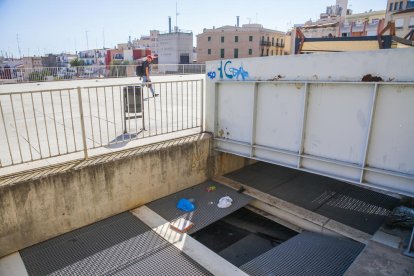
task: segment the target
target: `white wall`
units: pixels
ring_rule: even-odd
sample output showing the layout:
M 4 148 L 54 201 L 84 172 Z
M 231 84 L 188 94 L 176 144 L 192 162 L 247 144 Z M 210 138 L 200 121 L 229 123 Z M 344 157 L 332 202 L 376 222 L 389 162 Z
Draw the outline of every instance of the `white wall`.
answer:
M 171 33 L 169 34 L 164 34 L 160 35 L 158 40 L 159 50 L 158 56 L 159 60 L 159 64 L 180 64 L 180 54 L 189 54 L 190 60 L 190 64 L 193 59 L 192 55 L 193 51 L 193 35 L 185 33 Z

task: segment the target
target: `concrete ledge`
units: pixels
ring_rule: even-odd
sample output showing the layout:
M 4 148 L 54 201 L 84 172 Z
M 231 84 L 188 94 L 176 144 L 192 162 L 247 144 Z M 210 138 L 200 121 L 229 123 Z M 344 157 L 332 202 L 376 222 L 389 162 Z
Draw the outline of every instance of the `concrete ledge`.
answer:
M 182 234 L 170 229 L 169 225 L 170 223 L 146 206 L 143 206 L 131 211 L 132 215 L 133 214 L 150 227 L 157 233 L 180 250 L 213 274 L 214 275 L 221 275 L 225 276 L 230 275 L 247 275 L 247 274 L 215 253 L 185 233 Z
M 162 197 L 193 186 L 204 181 L 209 178 L 211 135 L 207 134 L 201 134 L 193 136 L 111 154 L 77 162 L 44 168 L 22 174 L 17 174 L 3 178 L 0 188 L 0 256 L 4 256 L 29 246 L 122 212 L 127 211 Z
M 245 193 L 257 199 L 257 200 L 251 203 L 252 206 L 278 218 L 286 222 L 285 226 L 288 227 L 293 224 L 302 229 L 317 232 L 338 236 L 338 235 L 347 237 L 362 243 L 367 244 L 372 237 L 372 236 L 359 230 L 353 228 L 346 225 L 310 211 L 298 206 L 275 197 L 243 184 L 225 177 L 221 176 L 213 178 L 214 180 L 237 190 L 242 187 L 245 189 Z M 293 230 L 297 231 L 297 229 L 290 228 Z
M 0 259 L 0 275 L 5 276 L 28 276 L 28 274 L 22 259 L 19 253 L 17 252 L 16 252 Z

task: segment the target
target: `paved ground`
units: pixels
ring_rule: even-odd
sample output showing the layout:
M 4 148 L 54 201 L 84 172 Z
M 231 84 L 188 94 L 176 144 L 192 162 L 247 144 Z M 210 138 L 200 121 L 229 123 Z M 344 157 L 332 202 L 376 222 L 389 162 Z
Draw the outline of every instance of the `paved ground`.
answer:
M 201 123 L 202 83 L 203 75 L 187 75 L 185 76 L 165 76 L 153 77 L 154 87 L 159 96 L 155 98 L 151 97 L 147 88 L 143 88 L 143 101 L 140 112 L 140 106 L 131 106 L 129 110 L 123 107 L 123 89 L 129 85 L 135 85 L 140 83 L 139 78 L 84 80 L 4 85 L 0 86 L 0 100 L 1 104 L 0 121 L 0 155 L 1 167 L 39 159 L 75 153 L 74 156 L 83 156 L 78 153 L 83 151 L 82 131 L 77 87 L 81 87 L 87 149 L 106 147 L 112 149 L 122 148 L 131 140 L 156 136 L 161 134 L 176 133 L 175 137 L 191 134 L 183 131 L 197 128 Z M 136 98 L 132 94 L 127 103 L 133 102 Z M 134 118 L 125 121 L 125 115 Z M 135 110 L 140 115 L 135 117 Z M 7 93 L 22 93 L 12 95 Z M 27 91 L 38 91 L 31 93 Z
M 364 250 L 344 275 L 348 276 L 359 275 L 359 276 L 372 275 L 382 275 L 386 276 L 391 275 L 396 275 L 405 276 L 413 275 L 414 271 L 414 259 L 403 255 L 402 254 L 400 249 L 395 249 L 373 241 L 366 246 Z

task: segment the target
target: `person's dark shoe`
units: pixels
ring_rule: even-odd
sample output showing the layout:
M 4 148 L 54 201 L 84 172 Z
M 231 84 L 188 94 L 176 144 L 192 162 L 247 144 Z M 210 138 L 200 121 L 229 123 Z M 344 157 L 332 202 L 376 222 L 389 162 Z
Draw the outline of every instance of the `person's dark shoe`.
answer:
M 159 94 L 154 94 L 153 97 L 155 97 L 159 96 Z

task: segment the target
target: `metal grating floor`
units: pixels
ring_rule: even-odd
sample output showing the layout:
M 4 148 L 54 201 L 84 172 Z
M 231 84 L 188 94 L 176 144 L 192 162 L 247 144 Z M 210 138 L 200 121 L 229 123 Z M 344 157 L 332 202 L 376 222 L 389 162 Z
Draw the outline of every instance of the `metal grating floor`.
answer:
M 194 226 L 188 231 L 189 234 L 193 233 L 217 221 L 226 216 L 250 203 L 253 199 L 249 196 L 245 195 L 223 185 L 213 181 L 206 181 L 206 182 L 165 197 L 147 204 L 147 206 L 168 221 L 172 221 L 178 218 L 184 218 L 193 222 Z M 177 201 L 182 198 L 193 199 L 195 200 L 196 209 L 192 212 L 185 212 L 176 208 Z M 234 200 L 230 207 L 223 209 L 218 208 L 217 204 L 220 198 L 225 196 L 229 196 Z M 216 190 L 212 192 L 207 192 L 206 188 L 213 185 L 216 186 Z
M 305 172 L 301 172 L 275 165 L 259 162 L 227 175 L 227 177 L 271 195 L 332 219 L 367 233 L 373 234 L 377 231 L 393 208 L 399 204 L 399 200 L 393 197 L 362 188 L 333 179 Z
M 304 232 L 298 235 L 243 265 L 240 268 L 250 275 L 290 275 L 294 276 L 301 275 L 313 275 L 324 276 L 343 275 L 348 268 L 363 249 L 364 245 L 355 241 L 326 236 L 320 234 L 308 232 Z
M 151 275 L 181 275 L 190 273 L 192 275 L 212 275 L 193 260 L 162 238 L 140 220 L 128 212 L 126 212 L 65 234 L 19 251 L 29 275 Z

